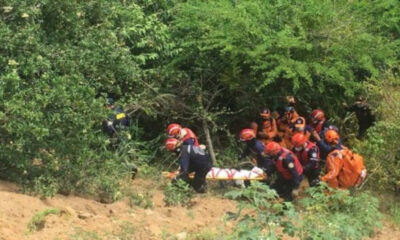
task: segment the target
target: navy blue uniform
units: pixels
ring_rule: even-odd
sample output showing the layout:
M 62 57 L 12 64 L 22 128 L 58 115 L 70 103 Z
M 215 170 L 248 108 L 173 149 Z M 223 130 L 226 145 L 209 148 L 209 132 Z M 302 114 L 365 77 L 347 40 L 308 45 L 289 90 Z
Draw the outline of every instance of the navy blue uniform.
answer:
M 264 154 L 265 146 L 262 142 L 256 139 L 252 139 L 252 140 L 246 142 L 246 146 L 242 154 L 240 155 L 239 160 L 249 155 L 250 154 L 254 154 L 255 157 L 257 161 L 257 167 L 261 168 L 262 169 L 269 175 L 271 174 L 274 169 L 274 164 L 270 158 L 269 158 Z
M 283 150 L 279 157 L 277 155 L 276 164 L 276 169 L 279 173 L 277 178 L 271 186 L 271 188 L 276 190 L 279 196 L 285 199 L 285 201 L 289 201 L 293 200 L 292 193 L 293 190 L 298 188 L 303 178 L 303 169 L 300 162 L 294 154 L 288 150 Z
M 103 122 L 103 130 L 111 136 L 112 136 L 117 133 L 118 130 L 123 129 L 129 126 L 130 122 L 129 118 L 126 113 L 125 113 L 121 107 L 114 107 L 113 112 L 106 121 Z
M 360 138 L 364 137 L 366 130 L 373 125 L 374 125 L 376 120 L 370 108 L 366 103 L 362 102 L 356 102 L 350 107 L 346 109 L 349 111 L 355 112 L 357 120 L 358 120 L 359 127 L 358 132 L 358 138 Z
M 325 161 L 328 154 L 334 150 L 334 149 L 339 148 L 341 147 L 341 143 L 339 140 L 339 142 L 336 146 L 332 146 L 328 144 L 325 140 L 321 139 L 321 140 L 317 142 L 317 145 L 320 151 L 320 159 L 323 161 Z
M 204 192 L 206 185 L 206 176 L 212 167 L 211 159 L 209 154 L 202 149 L 198 147 L 190 145 L 182 145 L 180 149 L 179 163 L 180 165 L 180 173 L 178 177 L 184 180 L 190 184 L 197 192 Z M 192 182 L 187 175 L 192 172 L 196 173 Z

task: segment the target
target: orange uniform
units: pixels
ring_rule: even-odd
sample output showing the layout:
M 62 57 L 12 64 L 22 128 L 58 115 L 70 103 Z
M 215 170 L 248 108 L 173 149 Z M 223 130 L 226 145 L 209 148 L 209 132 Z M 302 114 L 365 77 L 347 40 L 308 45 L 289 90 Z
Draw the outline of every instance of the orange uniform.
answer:
M 329 187 L 334 188 L 339 188 L 339 180 L 338 182 L 339 174 L 340 172 L 343 167 L 343 157 L 339 149 L 337 149 L 333 151 L 327 156 L 326 163 L 326 174 L 320 179 L 323 181 L 327 183 Z
M 257 138 L 263 142 L 265 144 L 266 144 L 273 140 L 277 135 L 278 134 L 276 122 L 271 116 L 269 119 L 264 119 L 258 123 L 252 122 L 251 126 L 253 130 L 257 133 Z
M 343 149 L 337 149 L 333 151 L 328 155 L 326 165 L 326 175 L 321 178 L 322 181 L 326 182 L 330 187 L 335 188 L 347 189 L 347 188 L 360 185 L 366 176 L 366 170 L 363 162 L 363 158 L 359 155 L 354 153 L 344 146 Z
M 288 120 L 288 125 L 286 129 L 284 134 L 283 141 L 286 146 L 291 149 L 293 147 L 292 144 L 291 139 L 294 134 L 300 132 L 300 133 L 304 133 L 306 124 L 306 122 L 304 118 L 298 115 L 296 111 L 294 111 L 290 113 Z M 310 135 L 306 135 L 308 139 L 309 136 Z

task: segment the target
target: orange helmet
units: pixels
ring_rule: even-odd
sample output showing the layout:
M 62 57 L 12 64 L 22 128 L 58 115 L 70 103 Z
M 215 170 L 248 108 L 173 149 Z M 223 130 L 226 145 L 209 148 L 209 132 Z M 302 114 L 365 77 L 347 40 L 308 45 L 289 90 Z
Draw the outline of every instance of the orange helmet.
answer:
M 270 142 L 266 145 L 265 151 L 268 155 L 272 155 L 273 156 L 277 155 L 282 148 L 277 142 L 272 141 Z
M 182 126 L 178 124 L 174 123 L 173 123 L 169 125 L 168 124 L 167 131 L 167 135 L 170 137 L 174 137 L 178 136 L 178 135 L 180 132 L 182 128 Z
M 263 108 L 260 112 L 260 114 L 259 114 L 262 118 L 267 119 L 271 117 L 271 111 L 267 108 Z
M 252 129 L 246 128 L 248 129 L 244 129 L 240 132 L 239 137 L 240 141 L 248 141 L 254 139 L 256 135 L 255 134 L 254 130 Z
M 319 109 L 316 109 L 312 111 L 311 116 L 311 120 L 314 121 L 320 121 L 324 119 L 325 117 L 324 113 L 323 111 Z
M 339 138 L 340 138 L 338 133 L 334 130 L 330 129 L 325 132 L 325 138 L 326 142 L 331 144 L 332 143 L 337 144 L 339 142 Z
M 296 133 L 292 138 L 292 143 L 294 147 L 300 147 L 304 146 L 305 142 L 307 141 L 307 137 L 302 133 Z
M 178 146 L 179 142 L 180 141 L 174 138 L 168 138 L 165 143 L 165 146 L 167 150 L 171 152 L 175 151 L 175 150 Z

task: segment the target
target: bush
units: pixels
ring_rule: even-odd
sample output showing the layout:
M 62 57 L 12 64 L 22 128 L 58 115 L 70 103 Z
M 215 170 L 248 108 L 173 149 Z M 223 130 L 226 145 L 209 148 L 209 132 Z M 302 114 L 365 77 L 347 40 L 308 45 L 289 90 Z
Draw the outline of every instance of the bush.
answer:
M 356 239 L 362 239 L 367 236 L 371 236 L 377 228 L 381 227 L 382 214 L 379 211 L 379 200 L 366 193 L 360 193 L 356 192 L 352 193 L 344 190 L 336 190 L 328 188 L 323 182 L 320 186 L 307 189 L 308 197 L 301 200 L 302 216 L 296 235 L 302 239 Z
M 253 181 L 249 187 L 239 190 L 232 191 L 225 194 L 225 196 L 238 201 L 238 212 L 231 217 L 235 218 L 239 218 L 238 226 L 234 229 L 233 233 L 226 238 L 229 239 L 259 239 L 264 237 L 268 239 L 277 239 L 283 234 L 278 234 L 276 230 L 280 227 L 282 228 L 284 233 L 293 236 L 295 228 L 291 220 L 297 217 L 293 204 L 286 202 L 279 201 L 277 193 L 266 185 L 262 183 Z M 242 210 L 246 209 L 248 213 L 241 215 Z
M 154 204 L 152 200 L 152 196 L 147 192 L 143 194 L 142 193 L 138 193 L 134 191 L 130 190 L 126 195 L 128 198 L 129 204 L 131 207 L 136 206 L 146 209 L 150 208 L 150 209 L 154 207 Z
M 109 146 L 109 139 L 101 131 L 101 123 L 109 113 L 104 107 L 105 99 L 110 94 L 122 104 L 129 102 L 126 110 L 130 113 L 141 111 L 144 116 L 151 115 L 165 96 L 146 82 L 146 78 L 156 79 L 158 62 L 167 56 L 173 56 L 173 45 L 169 40 L 167 26 L 160 22 L 155 14 L 145 14 L 142 7 L 131 1 L 68 1 L 58 0 L 30 1 L 6 0 L 1 3 L 5 7 L 0 9 L 0 51 L 2 55 L 0 62 L 0 160 L 1 177 L 24 184 L 26 190 L 40 195 L 51 196 L 58 192 L 66 194 L 71 192 L 106 195 L 110 199 L 117 199 L 119 182 L 126 176 L 125 169 L 120 167 L 125 163 L 125 155 L 114 152 Z M 129 151 L 141 150 L 140 144 L 144 140 L 134 139 Z M 139 158 L 143 159 L 148 152 L 140 152 Z M 130 158 L 128 163 L 134 162 Z
M 191 187 L 184 181 L 183 180 L 179 180 L 175 183 L 168 183 L 166 187 L 164 189 L 164 201 L 167 206 L 171 206 L 178 205 L 186 206 L 190 205 L 193 195 L 193 191 Z
M 376 125 L 368 130 L 367 138 L 363 141 L 356 144 L 356 148 L 364 157 L 368 172 L 368 176 L 366 185 L 373 190 L 395 192 L 400 193 L 400 141 L 397 140 L 400 135 L 400 128 L 399 124 L 400 114 L 400 78 L 396 75 L 388 73 L 380 79 L 371 79 L 369 86 L 368 84 L 369 93 L 371 97 L 370 101 L 375 106 L 375 110 L 378 117 L 378 121 Z
M 266 185 L 254 181 L 248 188 L 227 193 L 226 196 L 238 201 L 238 213 L 232 216 L 240 219 L 233 232 L 227 239 L 258 239 L 262 237 L 274 239 L 278 239 L 285 234 L 298 237 L 301 239 L 329 239 L 333 240 L 346 239 L 361 239 L 367 236 L 371 236 L 377 228 L 381 226 L 382 214 L 378 211 L 379 201 L 375 198 L 366 193 L 354 193 L 352 194 L 348 191 L 329 189 L 323 182 L 319 187 L 308 188 L 307 192 L 309 196 L 300 200 L 296 210 L 292 203 L 279 201 L 276 192 L 272 190 Z M 241 211 L 246 208 L 246 214 L 242 215 Z M 283 230 L 281 234 L 279 229 Z

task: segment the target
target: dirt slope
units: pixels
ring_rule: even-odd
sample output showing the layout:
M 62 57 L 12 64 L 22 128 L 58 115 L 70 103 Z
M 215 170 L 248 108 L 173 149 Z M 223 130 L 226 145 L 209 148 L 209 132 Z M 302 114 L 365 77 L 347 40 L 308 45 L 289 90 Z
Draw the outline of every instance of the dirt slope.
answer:
M 191 233 L 210 232 L 230 228 L 230 222 L 224 223 L 222 219 L 227 211 L 235 212 L 235 202 L 209 195 L 202 195 L 195 198 L 195 205 L 189 208 L 177 207 L 164 207 L 162 192 L 154 182 L 137 179 L 131 183 L 140 191 L 144 190 L 150 191 L 153 196 L 154 209 L 144 209 L 137 207 L 130 207 L 127 199 L 111 204 L 103 204 L 92 200 L 71 196 L 58 195 L 53 198 L 42 200 L 38 198 L 25 195 L 20 193 L 18 186 L 9 182 L 0 181 L 0 240 L 18 240 L 25 239 L 30 240 L 77 239 L 138 239 L 142 240 L 151 239 L 183 239 Z M 50 215 L 46 217 L 44 226 L 40 231 L 28 232 L 27 225 L 35 214 L 49 208 L 56 208 L 61 209 L 61 215 Z M 400 232 L 387 223 L 385 228 L 379 231 L 374 240 L 383 239 L 400 239 Z
M 11 183 L 0 181 L 0 240 L 38 239 L 42 240 L 53 239 L 82 239 L 86 236 L 96 240 L 96 236 L 103 239 L 115 239 L 123 235 L 132 236 L 136 239 L 158 239 L 167 238 L 183 232 L 182 237 L 185 233 L 200 232 L 204 228 L 211 230 L 223 225 L 222 219 L 227 211 L 235 211 L 235 202 L 206 195 L 196 197 L 194 206 L 190 208 L 176 207 L 164 207 L 162 191 L 158 189 L 150 182 L 138 179 L 132 182 L 137 188 L 150 190 L 153 195 L 154 209 L 144 209 L 137 207 L 130 207 L 127 199 L 111 204 L 103 204 L 95 201 L 72 196 L 66 196 L 58 195 L 53 198 L 42 200 L 38 198 L 21 194 L 17 186 Z M 46 217 L 44 228 L 37 232 L 29 233 L 27 227 L 30 220 L 35 214 L 48 208 L 57 208 L 62 210 L 61 216 L 51 215 Z

